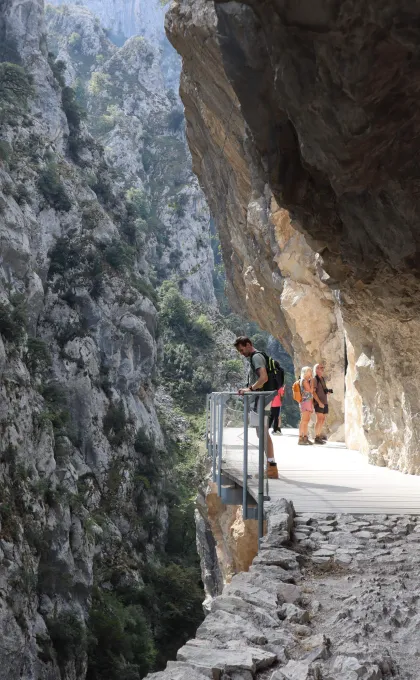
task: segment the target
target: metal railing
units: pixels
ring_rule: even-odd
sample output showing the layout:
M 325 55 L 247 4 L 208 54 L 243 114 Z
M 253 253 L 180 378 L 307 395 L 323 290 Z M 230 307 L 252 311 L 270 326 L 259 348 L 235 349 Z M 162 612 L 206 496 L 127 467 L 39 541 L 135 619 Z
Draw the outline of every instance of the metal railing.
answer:
M 250 495 L 248 489 L 248 466 L 249 444 L 248 430 L 250 407 L 258 398 L 257 408 L 259 433 L 258 446 L 258 486 L 257 503 L 258 537 L 262 539 L 264 528 L 264 501 L 270 498 L 264 494 L 265 451 L 267 446 L 266 435 L 267 435 L 265 407 L 272 400 L 277 392 L 269 392 L 245 393 L 241 398 L 243 402 L 243 450 L 242 473 L 242 494 L 243 520 L 250 519 L 249 504 Z M 223 467 L 222 461 L 224 426 L 227 401 L 233 397 L 239 398 L 237 392 L 215 392 L 207 396 L 206 409 L 206 438 L 208 455 L 212 462 L 212 479 L 217 485 L 218 496 L 222 497 Z

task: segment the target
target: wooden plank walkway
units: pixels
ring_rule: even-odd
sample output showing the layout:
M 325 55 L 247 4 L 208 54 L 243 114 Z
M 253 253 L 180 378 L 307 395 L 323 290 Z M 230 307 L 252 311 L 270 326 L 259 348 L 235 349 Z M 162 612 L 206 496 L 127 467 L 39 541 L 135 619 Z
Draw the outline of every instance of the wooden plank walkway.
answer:
M 389 469 L 370 465 L 362 454 L 347 449 L 344 444 L 330 442 L 323 446 L 297 446 L 298 431 L 293 429 L 283 429 L 284 435 L 273 437 L 276 459 L 279 471 L 279 480 L 269 480 L 269 494 L 272 500 L 283 498 L 292 500 L 297 512 L 325 512 L 362 514 L 375 513 L 420 515 L 420 476 L 407 475 Z M 223 472 L 242 485 L 243 429 L 226 427 L 224 431 L 223 462 Z M 258 441 L 254 428 L 249 428 L 249 454 L 248 473 L 253 476 L 248 483 L 251 494 L 256 498 L 258 489 Z

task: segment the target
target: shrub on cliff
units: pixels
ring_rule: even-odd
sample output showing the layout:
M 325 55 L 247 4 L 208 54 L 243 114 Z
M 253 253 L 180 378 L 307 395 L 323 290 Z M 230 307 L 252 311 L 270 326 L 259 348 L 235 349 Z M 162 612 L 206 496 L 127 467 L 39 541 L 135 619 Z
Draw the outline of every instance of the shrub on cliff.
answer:
M 73 614 L 64 612 L 54 617 L 46 619 L 46 622 L 49 634 L 55 650 L 61 671 L 64 672 L 66 663 L 75 658 L 76 666 L 80 671 L 82 666 L 83 654 L 86 649 L 86 634 L 84 624 Z
M 18 345 L 23 339 L 26 329 L 27 318 L 26 303 L 25 297 L 19 294 L 11 295 L 10 303 L 12 304 L 10 306 L 0 302 L 0 333 L 7 341 L 12 342 Z
M 33 94 L 32 79 L 26 72 L 22 66 L 7 62 L 2 62 L 0 65 L 0 123 L 5 124 L 15 124 L 15 116 L 23 114 L 27 109 L 27 100 Z
M 123 403 L 121 402 L 117 405 L 110 405 L 103 419 L 103 430 L 111 445 L 118 446 L 122 444 L 128 437 L 127 429 L 127 420 Z
M 144 578 L 146 586 L 144 594 L 146 610 L 151 618 L 151 625 L 155 635 L 155 642 L 157 650 L 156 669 L 162 668 L 168 659 L 175 659 L 177 650 L 190 638 L 194 636 L 197 628 L 203 620 L 202 603 L 203 599 L 200 572 L 197 566 L 189 566 L 172 562 L 157 566 L 149 566 L 145 571 Z
M 67 212 L 70 210 L 72 205 L 70 200 L 61 181 L 57 165 L 51 161 L 43 171 L 42 171 L 38 181 L 38 187 L 49 205 L 56 210 Z
M 143 677 L 153 668 L 156 656 L 156 651 L 153 640 L 153 636 L 142 607 L 139 603 L 125 601 L 124 597 L 113 592 L 103 592 L 98 588 L 94 591 L 89 620 L 88 668 L 86 680 L 136 680 Z
M 117 271 L 121 271 L 125 268 L 131 268 L 134 262 L 135 256 L 135 252 L 133 248 L 124 243 L 117 240 L 114 240 L 105 250 L 105 259 L 111 267 Z
M 75 91 L 70 87 L 64 87 L 62 91 L 62 103 L 63 109 L 66 115 L 70 130 L 72 132 L 78 131 L 80 127 L 81 121 L 85 118 L 86 114 L 82 107 L 77 103 Z
M 177 335 L 183 336 L 190 330 L 190 311 L 188 302 L 180 293 L 174 283 L 170 281 L 165 281 L 160 290 L 160 320 L 165 327 Z
M 45 342 L 38 338 L 29 336 L 27 344 L 27 351 L 25 360 L 29 370 L 33 376 L 38 371 L 42 371 L 50 367 L 52 359 L 50 352 Z

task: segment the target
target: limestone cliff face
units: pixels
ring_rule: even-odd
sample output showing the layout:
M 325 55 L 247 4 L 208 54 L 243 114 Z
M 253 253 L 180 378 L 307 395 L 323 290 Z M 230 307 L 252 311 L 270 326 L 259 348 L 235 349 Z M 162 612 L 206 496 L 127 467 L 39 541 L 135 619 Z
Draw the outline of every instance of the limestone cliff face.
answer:
M 193 174 L 185 140 L 182 110 L 177 97 L 165 84 L 166 67 L 163 63 L 159 42 L 135 36 L 119 48 L 108 39 L 98 20 L 86 7 L 65 6 L 47 6 L 48 47 L 66 64 L 65 82 L 76 89 L 78 99 L 88 110 L 87 124 L 91 133 L 105 147 L 105 156 L 116 172 L 114 181 L 128 196 L 132 196 L 139 209 L 136 229 L 146 251 L 145 262 L 148 276 L 159 282 L 175 274 L 185 296 L 211 305 L 215 304 L 212 276 L 214 265 L 209 236 L 209 214 L 203 195 Z M 154 225 L 153 231 L 148 230 L 145 221 Z
M 305 304 L 296 312 L 313 337 L 327 334 L 333 354 L 343 341 L 336 339 L 337 303 L 349 346 L 350 369 L 347 375 L 349 415 L 347 431 L 352 433 L 351 442 L 369 451 L 372 461 L 416 473 L 420 472 L 417 363 L 418 345 L 418 256 L 419 246 L 416 150 L 416 75 L 418 46 L 411 28 L 417 21 L 417 9 L 391 1 L 364 14 L 358 2 L 321 4 L 264 2 L 204 2 L 200 0 L 175 1 L 167 19 L 168 35 L 184 59 L 181 89 L 188 122 L 188 136 L 196 171 L 218 218 L 226 265 L 235 294 L 263 324 L 287 343 L 306 344 L 307 336 L 293 337 L 294 307 L 288 301 L 288 287 L 294 288 L 297 269 L 285 285 L 283 278 L 284 258 L 276 252 L 281 246 L 270 228 L 272 194 L 282 210 L 288 211 L 291 233 L 301 232 L 307 245 L 297 259 L 308 266 L 303 253 L 311 251 L 316 291 L 327 307 L 318 315 Z
M 156 371 L 157 345 L 157 313 L 152 299 L 153 291 L 143 268 L 144 253 L 125 240 L 123 226 L 131 221 L 124 198 L 111 185 L 113 177 L 100 148 L 84 129 L 70 92 L 64 87 L 55 63 L 47 58 L 42 3 L 11 0 L 1 5 L 0 46 L 0 154 L 0 480 L 1 678 L 84 678 L 86 671 L 86 619 L 92 590 L 94 569 L 100 581 L 111 579 L 113 567 L 118 563 L 118 577 L 135 587 L 146 550 L 162 548 L 167 525 L 167 506 L 156 491 L 162 483 L 140 489 L 135 480 L 149 459 L 165 447 L 158 419 L 152 384 Z
M 242 513 L 242 506 L 224 505 L 217 494 L 216 484 L 210 482 L 205 492 L 198 494 L 196 515 L 197 547 L 200 556 L 202 576 L 206 597 L 203 605 L 205 611 L 209 611 L 212 599 L 221 594 L 224 584 L 229 583 L 234 575 L 248 570 L 258 552 L 258 528 L 255 520 L 243 520 Z
M 174 5 L 167 18 L 168 34 L 174 45 L 184 57 L 181 90 L 188 124 L 187 135 L 193 158 L 193 166 L 207 195 L 211 209 L 217 221 L 228 281 L 228 292 L 233 305 L 239 311 L 246 308 L 249 315 L 274 336 L 280 338 L 283 344 L 293 354 L 297 372 L 304 365 L 325 361 L 334 396 L 331 400 L 330 428 L 336 438 L 343 437 L 344 391 L 344 336 L 339 324 L 339 312 L 336 299 L 326 283 L 328 277 L 322 269 L 322 264 L 292 223 L 288 214 L 276 201 L 269 186 L 229 76 L 226 72 L 216 34 L 218 18 L 213 3 L 182 2 Z
M 167 91 L 154 47 L 134 38 L 120 49 L 109 41 L 93 16 L 83 8 L 52 10 L 50 39 L 66 61 L 67 69 L 48 52 L 42 1 L 6 0 L 0 8 L 0 580 L 1 679 L 81 680 L 86 677 L 89 615 L 93 608 L 100 619 L 105 598 L 107 612 L 121 611 L 123 604 L 115 592 L 130 592 L 130 609 L 141 631 L 140 662 L 133 665 L 133 673 L 147 672 L 154 662 L 150 628 L 133 596 L 139 597 L 146 568 L 155 569 L 164 552 L 168 531 L 167 473 L 176 461 L 175 447 L 188 446 L 188 423 L 177 412 L 173 399 L 157 387 L 163 342 L 158 333 L 157 288 L 166 277 L 173 276 L 175 288 L 201 305 L 214 302 L 208 212 L 187 161 L 176 101 Z M 196 332 L 209 343 L 209 323 L 197 313 Z M 193 376 L 196 390 L 207 390 L 202 366 Z M 89 113 L 85 122 L 79 103 L 83 96 Z
M 100 20 L 101 24 L 116 36 L 122 39 L 137 35 L 143 35 L 153 41 L 164 39 L 164 20 L 165 6 L 158 0 L 84 0 L 82 4 L 88 7 Z M 54 0 L 53 4 L 60 5 L 69 4 L 62 0 Z

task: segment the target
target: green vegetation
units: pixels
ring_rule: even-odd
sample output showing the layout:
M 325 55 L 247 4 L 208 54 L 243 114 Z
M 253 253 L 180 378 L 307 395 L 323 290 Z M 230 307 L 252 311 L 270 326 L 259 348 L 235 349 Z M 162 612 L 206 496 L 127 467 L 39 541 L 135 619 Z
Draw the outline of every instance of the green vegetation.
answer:
M 105 92 L 111 87 L 112 83 L 110 76 L 106 74 L 98 72 L 94 72 L 89 83 L 88 88 L 90 94 L 94 96 L 98 96 L 105 91 Z
M 70 47 L 71 47 L 73 51 L 77 51 L 80 48 L 81 44 L 81 36 L 78 32 L 74 32 L 69 36 L 68 41 L 68 43 Z
M 177 651 L 188 639 L 194 635 L 198 626 L 203 620 L 202 606 L 203 594 L 199 570 L 195 560 L 191 563 L 195 566 L 189 566 L 186 560 L 178 564 L 174 561 L 147 569 L 144 575 L 146 609 L 151 619 L 151 628 L 154 634 L 154 640 L 157 652 L 156 661 L 156 668 L 162 668 L 168 659 L 175 659 Z
M 57 164 L 51 161 L 41 173 L 38 182 L 38 187 L 48 204 L 53 208 L 59 211 L 68 212 L 71 208 L 71 202 L 61 181 Z
M 182 400 L 185 410 L 196 413 L 204 404 L 205 395 L 212 390 L 212 382 L 218 366 L 213 355 L 215 348 L 215 340 L 212 322 L 204 313 L 198 314 L 193 304 L 181 295 L 175 283 L 167 281 L 161 286 L 159 296 L 160 320 L 164 343 L 164 356 L 162 370 L 162 377 L 169 392 L 178 400 Z
M 16 124 L 16 116 L 21 116 L 27 111 L 27 100 L 33 95 L 32 78 L 26 72 L 24 68 L 16 64 L 7 62 L 0 62 L 0 124 Z
M 41 416 L 41 422 L 50 421 L 53 427 L 54 432 L 57 436 L 61 434 L 69 435 L 68 428 L 70 421 L 70 413 L 68 409 L 67 396 L 65 389 L 57 382 L 54 381 L 43 384 L 40 388 L 40 392 L 45 401 L 45 408 Z
M 106 247 L 104 255 L 105 255 L 105 259 L 111 267 L 117 271 L 121 271 L 132 267 L 135 259 L 135 253 L 134 249 L 122 241 L 114 240 L 111 244 Z
M 68 121 L 70 132 L 74 133 L 78 131 L 82 120 L 86 117 L 86 113 L 77 101 L 74 89 L 66 86 L 62 91 L 62 105 Z
M 125 413 L 124 405 L 121 401 L 118 405 L 110 405 L 107 412 L 104 417 L 103 422 L 103 428 L 104 432 L 112 446 L 119 446 L 130 437 L 127 428 L 127 419 Z
M 134 450 L 138 453 L 151 457 L 155 454 L 155 444 L 145 432 L 141 429 L 139 429 L 136 434 L 136 437 L 134 443 Z
M 126 191 L 127 206 L 129 213 L 137 217 L 147 220 L 150 213 L 150 206 L 147 198 L 145 194 L 142 190 L 133 187 Z
M 10 144 L 6 141 L 4 140 L 0 140 L 0 161 L 8 162 L 9 159 L 11 154 L 11 148 Z
M 65 272 L 70 270 L 78 265 L 80 260 L 80 249 L 73 244 L 66 237 L 60 237 L 56 242 L 49 254 L 50 258 L 50 264 L 48 272 L 48 278 L 51 279 L 56 274 L 63 275 Z
M 89 643 L 88 650 L 89 662 L 86 680 L 134 680 L 145 676 L 154 666 L 156 655 L 152 632 L 142 606 L 137 600 L 141 599 L 140 594 L 130 592 L 129 596 L 112 592 L 104 592 L 97 588 L 94 592 L 89 621 Z
M 5 340 L 18 345 L 22 342 L 26 331 L 27 316 L 26 301 L 25 296 L 21 294 L 13 294 L 10 299 L 10 306 L 0 302 L 0 333 Z
M 169 205 L 172 207 L 178 217 L 185 217 L 185 209 L 188 202 L 188 197 L 186 194 L 182 194 L 178 193 L 175 200 Z
M 18 542 L 20 534 L 20 518 L 24 517 L 29 510 L 29 500 L 27 496 L 25 484 L 28 477 L 28 472 L 25 466 L 19 460 L 17 447 L 9 443 L 9 444 L 0 450 L 0 460 L 3 466 L 7 466 L 7 484 L 0 483 L 0 521 L 1 525 L 0 538 L 9 541 Z
M 56 60 L 54 53 L 50 52 L 48 54 L 48 61 L 53 74 L 56 81 L 59 87 L 64 88 L 65 86 L 64 74 L 66 67 L 65 62 L 61 60 Z
M 61 672 L 63 673 L 67 662 L 72 659 L 76 659 L 76 667 L 81 670 L 83 663 L 83 654 L 86 650 L 87 644 L 85 627 L 83 622 L 78 619 L 76 615 L 69 612 L 64 612 L 52 618 L 47 618 L 46 622 L 49 635 L 56 653 Z
M 51 354 L 45 342 L 39 338 L 33 337 L 29 337 L 27 343 L 27 351 L 25 360 L 29 370 L 33 376 L 38 371 L 42 372 L 51 366 Z

